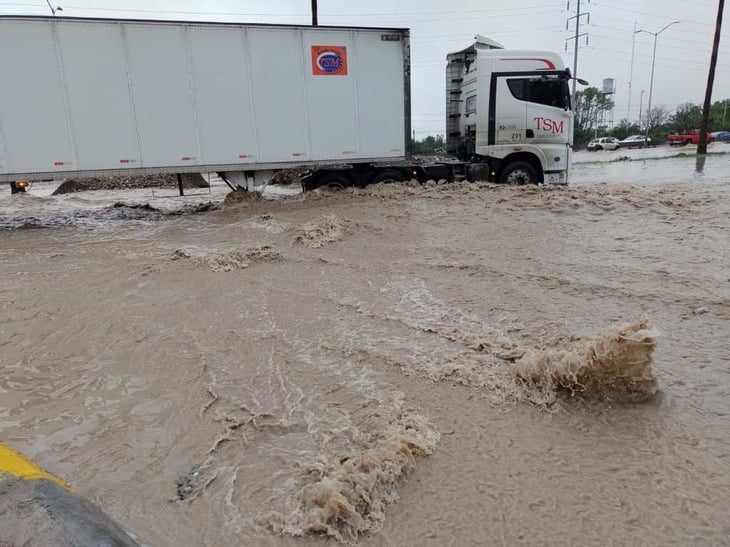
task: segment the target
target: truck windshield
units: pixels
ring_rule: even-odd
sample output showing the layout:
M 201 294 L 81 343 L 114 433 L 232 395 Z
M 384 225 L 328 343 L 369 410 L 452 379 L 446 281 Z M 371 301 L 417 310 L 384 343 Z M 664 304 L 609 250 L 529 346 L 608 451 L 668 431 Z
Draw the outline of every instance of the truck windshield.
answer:
M 537 78 L 524 78 L 508 79 L 507 83 L 511 93 L 517 99 L 558 108 L 570 108 L 569 99 L 569 92 L 567 88 L 567 82 L 563 79 L 556 77 L 541 77 Z

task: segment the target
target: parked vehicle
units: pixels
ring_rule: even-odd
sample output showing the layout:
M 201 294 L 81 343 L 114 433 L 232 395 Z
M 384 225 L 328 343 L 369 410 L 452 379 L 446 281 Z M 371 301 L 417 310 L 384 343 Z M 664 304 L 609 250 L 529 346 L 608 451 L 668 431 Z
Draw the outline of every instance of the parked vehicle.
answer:
M 601 137 L 603 138 L 594 139 L 589 142 L 587 146 L 588 151 L 615 150 L 621 147 L 619 140 L 613 137 Z
M 568 83 L 571 76 L 557 53 L 538 51 L 511 51 L 479 35 L 472 46 L 447 56 L 447 149 L 454 161 L 422 165 L 410 158 L 411 116 L 409 31 L 405 29 L 333 27 L 17 16 L 0 16 L 0 50 L 15 53 L 0 56 L 0 73 L 9 85 L 0 85 L 0 181 L 93 176 L 216 172 L 233 188 L 252 189 L 268 182 L 278 169 L 311 167 L 302 177 L 303 189 L 406 180 L 486 180 L 511 183 L 566 183 L 574 123 Z
M 668 135 L 667 140 L 668 144 L 675 146 L 684 146 L 690 144 L 699 144 L 700 132 L 699 128 L 681 133 Z M 708 144 L 714 141 L 712 134 L 708 134 L 706 139 Z
M 711 134 L 714 140 L 717 141 L 729 142 L 730 140 L 730 131 L 718 131 L 711 133 Z
M 619 141 L 620 146 L 624 148 L 634 148 L 647 146 L 651 144 L 651 137 L 648 138 L 643 135 L 633 135 Z

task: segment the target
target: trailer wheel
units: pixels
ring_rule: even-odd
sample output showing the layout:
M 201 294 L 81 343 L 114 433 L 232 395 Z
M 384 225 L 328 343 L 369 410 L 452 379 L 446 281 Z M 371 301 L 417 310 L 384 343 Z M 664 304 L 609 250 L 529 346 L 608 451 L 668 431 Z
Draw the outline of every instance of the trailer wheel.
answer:
M 318 188 L 325 188 L 330 191 L 339 191 L 353 184 L 350 177 L 343 173 L 331 172 L 333 173 L 326 174 L 321 177 L 318 183 Z
M 535 169 L 530 163 L 518 161 L 507 165 L 500 173 L 498 181 L 503 184 L 516 185 L 538 184 L 538 177 Z
M 385 169 L 375 173 L 369 182 L 369 184 L 390 183 L 395 183 L 402 182 L 403 178 L 402 174 L 398 171 L 394 169 Z

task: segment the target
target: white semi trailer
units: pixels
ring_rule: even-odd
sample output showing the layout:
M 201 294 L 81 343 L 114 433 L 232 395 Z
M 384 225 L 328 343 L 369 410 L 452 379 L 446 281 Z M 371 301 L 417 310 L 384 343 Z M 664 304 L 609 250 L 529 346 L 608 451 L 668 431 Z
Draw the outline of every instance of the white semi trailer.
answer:
M 408 179 L 489 180 L 518 183 L 565 182 L 572 139 L 572 117 L 567 81 L 571 76 L 555 53 L 510 51 L 479 36 L 475 45 L 447 57 L 447 140 L 455 161 L 424 165 L 410 159 L 410 43 L 407 29 L 331 27 L 22 16 L 0 16 L 0 181 L 12 182 L 91 176 L 215 172 L 234 188 L 251 189 L 266 182 L 277 170 L 303 166 L 310 169 L 301 179 L 305 190 L 324 185 L 356 185 Z

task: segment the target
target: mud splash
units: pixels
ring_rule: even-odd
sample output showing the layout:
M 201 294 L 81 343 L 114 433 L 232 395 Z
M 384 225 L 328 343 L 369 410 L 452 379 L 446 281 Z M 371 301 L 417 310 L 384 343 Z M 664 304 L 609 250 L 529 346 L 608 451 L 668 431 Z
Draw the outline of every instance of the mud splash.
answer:
M 262 200 L 262 193 L 257 191 L 248 191 L 240 189 L 232 191 L 226 195 L 223 203 L 225 207 L 238 206 L 243 204 L 247 204 L 259 202 Z
M 387 315 L 378 314 L 369 302 L 350 299 L 339 302 L 370 322 L 378 324 L 391 323 L 391 328 L 360 340 L 352 339 L 347 343 L 324 343 L 323 348 L 397 368 L 401 373 L 426 378 L 434 382 L 448 382 L 476 389 L 486 394 L 493 405 L 500 406 L 517 402 L 525 402 L 548 408 L 565 396 L 580 396 L 615 401 L 639 401 L 648 399 L 658 392 L 657 382 L 652 371 L 653 355 L 657 345 L 657 334 L 646 320 L 613 327 L 596 336 L 549 337 L 547 343 L 539 341 L 540 337 L 522 332 L 521 341 L 513 336 L 514 332 L 521 332 L 522 328 L 501 328 L 485 322 L 481 316 L 467 313 L 434 296 L 426 285 L 408 278 L 394 281 L 383 289 L 389 300 L 398 303 Z M 402 335 L 413 339 L 404 353 L 397 346 L 385 348 L 381 340 L 403 328 Z
M 195 256 L 181 249 L 175 250 L 172 255 L 171 260 L 179 260 L 184 259 L 191 260 L 197 264 L 206 266 L 214 272 L 229 272 L 233 270 L 248 268 L 252 263 L 284 260 L 283 256 L 269 245 L 261 245 L 259 246 L 243 250 L 234 249 L 224 253 L 212 253 L 199 256 Z
M 326 244 L 342 240 L 346 234 L 346 229 L 348 224 L 348 220 L 342 220 L 335 216 L 336 215 L 324 215 L 311 222 L 305 224 L 297 228 L 297 233 L 293 239 L 306 247 L 315 248 L 320 248 Z
M 512 372 L 515 380 L 530 387 L 543 388 L 560 393 L 577 394 L 611 400 L 630 402 L 646 401 L 658 392 L 657 382 L 652 370 L 652 358 L 656 345 L 656 332 L 651 329 L 648 321 L 639 321 L 611 329 L 596 338 L 584 338 L 570 341 L 563 347 L 557 347 L 539 351 L 530 350 L 514 365 Z
M 363 197 L 375 197 L 383 200 L 415 198 L 438 199 L 449 199 L 461 196 L 475 197 L 511 210 L 520 210 L 525 208 L 550 210 L 560 213 L 582 208 L 596 209 L 602 212 L 622 208 L 648 208 L 660 212 L 687 213 L 710 203 L 708 199 L 698 196 L 689 189 L 680 187 L 644 187 L 628 185 L 612 185 L 584 187 L 540 186 L 508 186 L 485 182 L 457 182 L 434 186 L 422 185 L 416 181 L 408 181 L 396 184 L 380 184 L 359 188 L 350 188 L 336 194 L 322 194 L 318 199 L 332 198 L 337 199 Z
M 51 213 L 42 215 L 16 215 L 4 218 L 0 216 L 0 230 L 52 229 L 73 226 L 87 226 L 92 227 L 104 225 L 117 221 L 161 221 L 171 217 L 194 215 L 220 209 L 220 204 L 210 201 L 205 203 L 193 204 L 185 204 L 181 207 L 169 210 L 155 207 L 147 203 L 135 203 L 117 202 L 98 210 L 82 210 L 64 214 L 55 214 Z
M 524 402 L 548 409 L 561 400 L 576 397 L 618 402 L 643 402 L 658 394 L 658 385 L 652 370 L 653 356 L 657 344 L 656 333 L 645 320 L 614 327 L 595 337 L 560 337 L 549 343 L 531 347 L 526 343 L 519 343 L 501 330 L 479 322 L 478 318 L 458 314 L 450 317 L 445 312 L 439 320 L 410 321 L 398 316 L 378 317 L 361 304 L 352 307 L 365 317 L 397 322 L 414 332 L 435 336 L 458 346 L 454 349 L 430 340 L 422 351 L 405 354 L 368 343 L 323 344 L 323 348 L 362 358 L 396 368 L 403 374 L 422 377 L 435 382 L 447 382 L 472 388 L 484 393 L 494 406 Z M 423 300 L 433 312 L 441 313 L 439 301 Z
M 176 187 L 178 183 L 177 176 L 173 174 L 163 175 L 123 176 L 101 177 L 90 177 L 78 179 L 67 179 L 51 194 L 53 195 L 100 190 L 163 187 Z M 198 173 L 181 174 L 183 188 L 209 188 L 211 184 Z
M 375 412 L 367 418 L 376 432 L 360 449 L 333 460 L 316 462 L 308 465 L 306 483 L 299 491 L 296 498 L 296 507 L 288 516 L 276 511 L 264 513 L 257 518 L 257 522 L 275 532 L 297 536 L 308 534 L 326 534 L 347 545 L 354 544 L 360 534 L 377 531 L 383 523 L 387 506 L 398 501 L 397 483 L 415 467 L 417 459 L 432 454 L 440 438 L 439 434 L 422 415 L 402 410 L 395 418 L 384 426 L 382 422 L 384 417 Z

